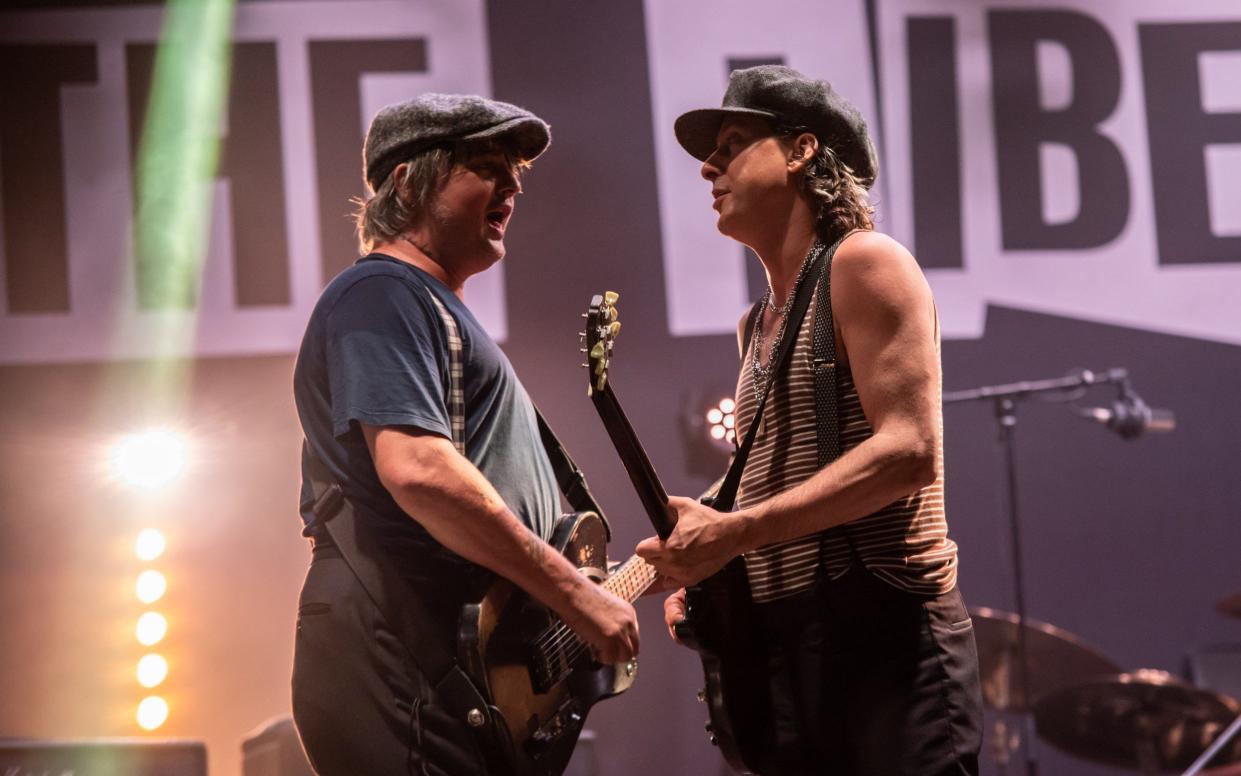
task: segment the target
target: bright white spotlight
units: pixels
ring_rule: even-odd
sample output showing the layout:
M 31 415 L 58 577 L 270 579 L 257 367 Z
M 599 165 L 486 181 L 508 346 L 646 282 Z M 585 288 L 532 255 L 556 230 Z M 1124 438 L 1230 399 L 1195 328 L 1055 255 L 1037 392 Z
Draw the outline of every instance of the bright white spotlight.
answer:
M 167 430 L 157 429 L 127 436 L 118 441 L 111 450 L 110 459 L 113 471 L 122 481 L 133 487 L 146 490 L 154 490 L 168 485 L 180 475 L 185 466 L 187 455 L 187 444 L 182 435 Z
M 135 543 L 135 554 L 141 560 L 150 562 L 158 558 L 163 554 L 166 547 L 165 536 L 157 529 L 149 528 L 140 532 Z
M 712 438 L 718 440 L 722 440 L 725 436 L 726 431 L 722 425 L 713 425 L 710 431 Z
M 168 625 L 165 616 L 156 612 L 147 612 L 140 616 L 136 628 L 136 636 L 139 642 L 146 646 L 154 645 L 163 639 L 167 632 Z
M 726 413 L 732 413 L 735 408 L 735 401 L 729 397 L 724 397 L 719 403 L 719 409 Z
M 724 417 L 724 413 L 717 407 L 715 408 L 711 408 L 707 413 L 707 421 L 712 424 L 720 424 Z
M 136 585 L 136 594 L 141 603 L 150 604 L 160 599 L 166 591 L 167 585 L 165 577 L 161 572 L 153 570 L 146 570 L 139 575 Z
M 144 730 L 153 730 L 164 724 L 169 714 L 169 708 L 167 702 L 159 696 L 149 696 L 140 702 L 137 712 L 137 722 Z
M 168 674 L 168 664 L 165 658 L 157 654 L 147 654 L 140 659 L 137 665 L 137 680 L 143 686 L 149 688 L 155 687 L 164 681 Z

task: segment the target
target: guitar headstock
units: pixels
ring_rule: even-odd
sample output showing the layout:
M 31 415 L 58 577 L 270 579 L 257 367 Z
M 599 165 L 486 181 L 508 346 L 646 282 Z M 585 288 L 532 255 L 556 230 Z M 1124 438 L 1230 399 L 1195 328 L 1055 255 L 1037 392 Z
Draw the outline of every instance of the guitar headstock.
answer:
M 583 338 L 583 351 L 587 353 L 588 385 L 588 395 L 592 395 L 594 391 L 603 391 L 607 383 L 608 369 L 614 346 L 615 339 L 619 333 L 621 326 L 616 306 L 619 296 L 616 292 L 608 291 L 603 294 L 593 296 L 587 312 L 584 316 L 587 320 Z

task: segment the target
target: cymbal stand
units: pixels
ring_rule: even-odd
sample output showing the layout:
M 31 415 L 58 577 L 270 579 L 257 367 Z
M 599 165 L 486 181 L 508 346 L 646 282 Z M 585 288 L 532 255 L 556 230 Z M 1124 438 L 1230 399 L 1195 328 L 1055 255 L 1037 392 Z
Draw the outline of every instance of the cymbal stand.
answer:
M 1190 767 L 1181 776 L 1197 776 L 1213 757 L 1241 731 L 1241 715 L 1238 715 L 1224 732 L 1219 735 L 1216 739 Z
M 1129 377 L 1125 369 L 1113 369 L 1101 374 L 1088 371 L 1062 378 L 1023 382 L 944 393 L 943 404 L 987 400 L 993 401 L 995 414 L 1000 430 L 1000 441 L 1005 461 L 1017 631 L 1017 679 L 1025 710 L 1025 733 L 1026 771 L 1029 776 L 1038 776 L 1038 766 L 1034 718 L 1030 711 L 1032 695 L 1030 691 L 1027 640 L 1025 625 L 1026 617 L 1024 581 L 1023 577 L 1015 450 L 1015 432 L 1017 424 L 1016 401 L 1038 394 L 1076 390 L 1097 384 L 1122 382 Z M 1007 728 L 999 732 L 1005 736 L 1003 762 L 998 763 L 1006 773 L 1008 756 Z

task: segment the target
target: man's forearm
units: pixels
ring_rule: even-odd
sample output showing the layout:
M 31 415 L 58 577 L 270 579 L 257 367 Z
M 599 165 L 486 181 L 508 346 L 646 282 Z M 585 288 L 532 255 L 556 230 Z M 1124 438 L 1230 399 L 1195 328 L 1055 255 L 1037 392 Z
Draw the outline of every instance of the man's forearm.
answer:
M 561 613 L 572 607 L 582 585 L 589 583 L 575 567 L 530 530 L 510 511 L 494 488 L 470 462 L 462 457 L 445 441 L 444 445 L 435 444 L 415 461 L 408 462 L 397 470 L 410 472 L 409 476 L 389 476 L 384 484 L 405 512 L 413 517 L 441 544 L 465 558 L 489 569 L 519 586 L 545 605 Z
M 911 446 L 898 437 L 876 433 L 800 485 L 734 514 L 741 537 L 741 551 L 746 552 L 762 546 L 803 536 L 866 516 L 934 481 L 935 475 L 933 453 Z

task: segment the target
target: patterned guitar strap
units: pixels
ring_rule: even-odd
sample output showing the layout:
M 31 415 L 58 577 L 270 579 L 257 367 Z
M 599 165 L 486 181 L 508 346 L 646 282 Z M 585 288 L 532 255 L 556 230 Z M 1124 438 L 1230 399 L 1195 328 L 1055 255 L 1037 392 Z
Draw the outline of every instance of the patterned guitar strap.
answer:
M 451 436 L 454 446 L 461 455 L 465 456 L 464 427 L 465 429 L 462 354 L 462 341 L 456 321 L 441 300 L 428 287 L 427 292 L 433 302 L 444 325 L 449 353 L 449 385 L 447 393 L 447 407 L 449 412 Z
M 607 540 L 611 539 L 610 525 L 605 515 L 589 488 L 584 475 L 574 462 L 539 410 L 535 408 L 540 437 L 562 494 L 576 512 L 595 512 L 604 524 Z M 447 396 L 452 441 L 460 454 L 466 456 L 464 437 L 465 424 L 462 353 L 463 346 L 457 322 L 442 301 L 428 287 L 427 292 L 434 303 L 445 329 L 449 353 L 449 384 Z
M 836 250 L 851 231 L 836 241 L 829 252 L 817 282 L 816 299 L 812 337 L 812 367 L 816 414 L 817 468 L 822 469 L 843 455 L 838 400 L 838 369 L 831 295 L 831 267 Z M 854 561 L 862 562 L 848 525 L 842 525 L 823 532 L 820 545 L 820 558 L 826 558 L 825 545 L 830 533 L 837 532 L 843 535 Z

